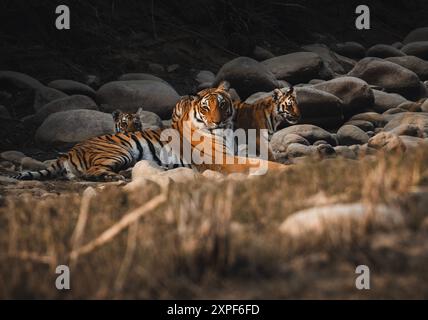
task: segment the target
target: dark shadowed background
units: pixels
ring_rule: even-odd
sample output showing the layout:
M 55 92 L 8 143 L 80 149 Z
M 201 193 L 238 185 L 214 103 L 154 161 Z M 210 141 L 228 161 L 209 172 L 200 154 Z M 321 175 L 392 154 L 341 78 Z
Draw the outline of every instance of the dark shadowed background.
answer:
M 191 68 L 210 69 L 215 72 L 226 61 L 236 55 L 249 55 L 256 44 L 269 48 L 275 54 L 286 53 L 305 43 L 321 42 L 326 44 L 338 41 L 357 41 L 367 46 L 377 43 L 389 44 L 401 40 L 411 30 L 425 25 L 428 14 L 428 6 L 426 0 L 373 1 L 301 0 L 286 1 L 276 0 L 182 0 L 170 1 L 148 0 L 142 1 L 100 0 L 96 1 L 70 0 L 13 1 L 1 0 L 0 5 L 0 68 L 25 72 L 43 81 L 47 81 L 60 77 L 79 78 L 88 73 L 96 73 L 104 80 L 110 80 L 123 73 L 132 71 L 145 72 L 149 63 L 180 64 L 184 73 Z M 58 31 L 55 27 L 55 7 L 61 4 L 69 5 L 71 13 L 71 31 Z M 368 4 L 371 10 L 371 30 L 358 31 L 355 27 L 355 7 L 360 4 Z M 186 80 L 173 79 L 179 90 L 187 90 Z

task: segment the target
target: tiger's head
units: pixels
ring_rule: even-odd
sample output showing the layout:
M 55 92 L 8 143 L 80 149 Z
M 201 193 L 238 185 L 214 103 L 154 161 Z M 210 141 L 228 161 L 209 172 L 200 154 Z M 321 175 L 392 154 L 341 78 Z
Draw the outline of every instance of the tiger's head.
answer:
M 189 113 L 189 118 L 195 127 L 201 130 L 208 130 L 212 132 L 213 130 L 231 128 L 234 114 L 234 110 L 231 96 L 230 96 L 229 91 L 230 87 L 228 81 L 223 81 L 215 88 L 205 89 L 199 92 L 194 96 L 191 97 L 192 103 L 194 107 Z
M 114 122 L 114 127 L 115 133 L 123 133 L 141 131 L 142 129 L 142 123 L 140 118 L 142 111 L 140 107 L 136 113 L 131 113 L 123 112 L 119 110 L 115 110 L 112 114 Z
M 290 124 L 295 124 L 299 121 L 301 116 L 299 108 L 297 102 L 295 93 L 293 87 L 291 87 L 285 92 L 279 89 L 274 89 L 272 96 L 272 100 L 274 104 L 274 113 L 275 119 L 277 123 L 287 122 Z

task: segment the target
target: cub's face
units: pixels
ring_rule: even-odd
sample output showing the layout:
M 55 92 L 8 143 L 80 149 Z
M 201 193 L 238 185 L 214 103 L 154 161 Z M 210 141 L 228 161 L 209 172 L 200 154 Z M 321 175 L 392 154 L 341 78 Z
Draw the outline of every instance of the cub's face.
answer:
M 275 109 L 274 109 L 276 121 L 280 122 L 286 121 L 290 124 L 296 124 L 300 120 L 301 116 L 300 112 L 293 87 L 290 87 L 285 93 L 279 89 L 275 89 L 273 93 L 273 101 L 275 105 Z
M 217 129 L 225 129 L 231 127 L 234 110 L 231 97 L 228 91 L 229 89 L 229 84 L 224 81 L 216 88 L 206 89 L 199 92 L 193 99 L 195 108 L 190 115 L 195 126 L 200 129 L 207 129 L 211 131 Z
M 115 133 L 123 133 L 141 131 L 142 129 L 142 124 L 140 118 L 140 110 L 136 113 L 130 113 L 122 112 L 119 110 L 117 110 L 112 113 L 114 124 Z

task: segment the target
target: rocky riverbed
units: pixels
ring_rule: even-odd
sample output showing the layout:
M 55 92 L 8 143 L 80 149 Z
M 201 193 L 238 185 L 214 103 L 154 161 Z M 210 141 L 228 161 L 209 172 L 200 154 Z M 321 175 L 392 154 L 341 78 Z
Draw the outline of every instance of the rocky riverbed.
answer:
M 91 224 L 82 239 L 89 242 L 131 212 L 160 195 L 165 195 L 163 207 L 154 207 L 152 216 L 140 223 L 139 231 L 129 229 L 128 239 L 122 235 L 108 244 L 111 252 L 94 250 L 85 258 L 88 266 L 115 256 L 136 246 L 142 251 L 135 256 L 145 268 L 132 270 L 119 256 L 105 274 L 97 274 L 95 284 L 85 264 L 78 264 L 82 273 L 78 283 L 90 283 L 88 291 L 77 289 L 72 297 L 178 297 L 179 292 L 185 292 L 187 297 L 218 297 L 221 292 L 235 298 L 238 292 L 246 292 L 248 298 L 285 297 L 364 297 L 351 289 L 354 265 L 376 263 L 385 272 L 376 279 L 377 289 L 369 294 L 375 297 L 427 297 L 426 277 L 422 266 L 426 265 L 427 192 L 428 108 L 428 27 L 414 30 L 398 43 L 375 45 L 367 48 L 356 42 L 302 45 L 299 49 L 276 55 L 260 45 L 248 56 L 232 58 L 217 69 L 182 70 L 191 86 L 176 88 L 174 81 L 166 81 L 164 75 L 184 68 L 178 64 L 150 65 L 150 72 L 136 72 L 119 75 L 112 81 L 101 83 L 99 75 L 87 73 L 86 80 L 58 79 L 46 82 L 27 74 L 10 70 L 0 71 L 0 213 L 0 223 L 7 231 L 0 241 L 8 255 L 0 257 L 4 274 L 10 274 L 21 261 L 42 278 L 50 279 L 44 268 L 68 257 L 77 247 L 74 227 L 81 216 L 91 212 Z M 282 128 L 272 136 L 271 146 L 277 160 L 288 165 L 290 170 L 279 176 L 248 177 L 239 173 L 226 176 L 214 171 L 199 173 L 183 168 L 166 171 L 149 161 L 143 161 L 124 173 L 127 181 L 110 183 L 79 181 L 17 181 L 8 177 L 22 170 L 39 170 L 45 168 L 57 155 L 76 143 L 91 137 L 114 132 L 111 111 L 118 108 L 129 112 L 143 107 L 143 128 L 162 128 L 169 125 L 172 109 L 180 96 L 218 84 L 222 79 L 231 82 L 234 99 L 255 101 L 278 87 L 294 86 L 302 116 L 300 124 Z M 25 284 L 17 278 L 26 272 L 16 269 L 14 280 L 0 290 L 0 296 L 14 297 L 20 289 L 23 296 L 58 297 L 56 293 L 37 285 L 36 278 Z M 273 281 L 262 286 L 263 294 L 257 293 L 255 282 L 246 284 L 236 275 L 243 272 L 255 280 L 262 274 Z M 302 266 L 320 289 L 317 294 L 311 293 L 308 282 L 300 276 L 298 281 L 293 279 Z M 272 288 L 279 279 L 293 285 L 275 293 Z M 122 272 L 129 272 L 145 290 L 138 290 Z M 339 282 L 332 292 L 324 281 L 331 281 L 336 276 Z M 417 290 L 402 290 L 395 277 Z M 218 279 L 225 280 L 212 290 L 203 291 Z M 152 253 L 164 246 L 166 259 Z M 174 278 L 177 271 L 186 280 L 182 283 Z M 106 289 L 113 280 L 116 292 L 112 293 Z M 172 286 L 170 291 L 163 289 L 162 280 Z M 326 270 L 327 261 L 333 261 L 334 268 Z M 389 262 L 400 264 L 393 268 Z M 277 243 L 282 250 L 274 250 Z M 310 254 L 301 256 L 306 249 Z

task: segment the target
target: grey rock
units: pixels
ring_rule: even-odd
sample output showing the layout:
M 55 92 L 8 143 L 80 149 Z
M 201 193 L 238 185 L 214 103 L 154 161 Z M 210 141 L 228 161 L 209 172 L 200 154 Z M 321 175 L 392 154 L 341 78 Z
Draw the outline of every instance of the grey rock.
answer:
M 93 110 L 71 110 L 54 113 L 47 117 L 39 128 L 37 129 L 35 137 L 38 143 L 55 144 L 80 142 L 96 136 L 113 133 L 113 120 L 111 114 L 101 112 Z
M 165 80 L 161 79 L 161 78 L 151 74 L 145 73 L 129 73 L 121 75 L 118 79 L 118 81 L 123 81 L 142 80 L 149 80 L 162 82 L 166 84 L 168 84 Z
M 40 81 L 35 79 L 30 76 L 23 73 L 11 71 L 0 71 L 0 89 L 9 86 L 20 89 L 38 89 L 44 86 Z
M 338 130 L 337 134 L 340 146 L 341 145 L 346 145 L 348 146 L 358 144 L 364 144 L 368 142 L 369 138 L 366 132 L 365 132 L 359 128 L 353 125 L 344 125 Z
M 270 143 L 270 147 L 272 151 L 278 153 L 285 152 L 287 149 L 288 145 L 293 144 L 291 143 L 296 143 L 304 145 L 309 145 L 309 143 L 306 139 L 301 136 L 296 134 L 291 133 L 286 135 L 282 134 L 274 134 L 271 139 Z
M 394 108 L 389 109 L 381 114 L 385 115 L 390 115 L 403 112 L 406 112 L 406 110 L 398 107 L 394 107 Z
M 352 60 L 344 57 L 342 58 L 337 54 L 329 49 L 326 45 L 322 44 L 311 44 L 313 45 L 308 45 L 301 47 L 305 50 L 318 54 L 324 62 L 326 66 L 334 72 L 339 74 L 343 74 L 350 71 L 355 63 L 355 60 L 352 64 Z
M 332 71 L 325 65 L 323 60 L 318 54 L 311 52 L 297 52 L 276 57 L 263 61 L 262 64 L 275 75 L 276 79 L 288 81 L 293 84 L 306 83 L 312 79 L 316 78 L 321 79 L 331 79 L 333 75 Z
M 36 114 L 27 121 L 32 124 L 38 126 L 50 115 L 57 112 L 73 110 L 84 109 L 93 110 L 97 110 L 98 108 L 96 104 L 90 97 L 83 95 L 75 95 L 52 101 L 47 104 L 39 109 Z
M 343 102 L 333 94 L 310 87 L 299 87 L 295 89 L 298 106 L 301 112 L 301 123 L 305 123 L 312 124 L 327 128 L 336 127 L 342 124 L 344 119 L 343 112 Z
M 274 54 L 273 54 L 268 50 L 259 46 L 255 46 L 254 50 L 253 51 L 253 56 L 256 60 L 261 61 L 269 59 L 274 57 Z
M 167 119 L 171 117 L 172 111 L 175 105 L 180 98 L 176 91 L 170 86 L 160 81 L 146 80 L 132 80 L 128 81 L 116 81 L 105 84 L 97 91 L 97 101 L 107 112 L 111 112 L 117 109 L 121 109 L 122 111 L 135 112 L 141 107 L 145 110 L 156 113 L 163 119 Z
M 406 56 L 402 57 L 393 57 L 385 59 L 386 60 L 395 63 L 404 67 L 412 71 L 417 74 L 419 78 L 423 81 L 428 80 L 428 61 L 426 61 L 415 56 Z
M 163 128 L 164 126 L 161 118 L 156 114 L 152 112 L 146 111 L 142 110 L 144 111 L 140 111 L 140 118 L 142 125 L 143 130 L 151 128 L 149 129 Z
M 421 41 L 417 42 L 412 42 L 405 45 L 402 49 L 402 50 L 405 54 L 415 56 L 425 60 L 428 60 L 428 41 Z
M 69 95 L 83 95 L 87 96 L 91 98 L 95 98 L 95 92 L 92 88 L 85 84 L 76 81 L 63 79 L 58 79 L 60 80 L 55 80 L 50 82 L 47 86 L 56 89 L 65 93 Z
M 374 95 L 372 90 L 366 82 L 358 78 L 346 76 L 334 79 L 317 84 L 313 86 L 316 89 L 330 93 L 341 99 L 343 103 L 343 112 L 345 117 L 349 117 L 373 106 L 374 100 Z
M 36 88 L 33 106 L 33 108 L 36 112 L 41 108 L 48 103 L 53 101 L 56 100 L 68 97 L 68 95 L 56 89 L 43 86 L 37 89 Z
M 374 97 L 374 101 L 373 110 L 379 113 L 382 113 L 390 109 L 398 107 L 401 103 L 409 101 L 407 99 L 400 95 L 395 93 L 388 93 L 381 91 L 377 90 L 373 90 Z
M 393 115 L 392 119 L 385 125 L 384 130 L 393 132 L 401 126 L 409 126 L 411 125 L 418 128 L 418 129 L 424 137 L 428 137 L 428 114 L 420 112 L 416 113 L 417 112 L 404 112 Z
M 405 54 L 400 50 L 389 45 L 381 44 L 377 44 L 368 49 L 366 53 L 367 57 L 376 57 L 380 58 L 397 57 L 405 56 Z
M 214 73 L 210 71 L 206 70 L 203 70 L 199 71 L 195 78 L 195 79 L 199 84 L 206 83 L 211 83 L 211 84 L 215 81 L 215 77 L 216 77 Z
M 358 62 L 354 68 L 348 73 L 348 75 L 360 78 L 364 80 L 369 84 L 379 86 L 383 88 L 388 92 L 398 93 L 411 100 L 420 98 L 421 94 L 420 81 L 417 75 L 413 72 L 403 67 L 392 62 L 377 58 L 364 58 Z
M 267 92 L 277 88 L 278 84 L 274 74 L 263 64 L 253 59 L 246 57 L 239 57 L 224 64 L 217 74 L 213 86 L 217 86 L 221 81 L 226 80 L 230 83 L 231 87 L 235 89 L 240 97 L 244 100 L 248 98 L 253 93 L 262 91 Z
M 374 125 L 372 122 L 364 120 L 351 120 L 345 123 L 347 125 L 351 125 L 355 126 L 368 133 L 368 131 L 373 131 L 374 129 Z
M 366 50 L 364 46 L 359 43 L 355 42 L 345 42 L 343 43 L 338 43 L 333 49 L 333 50 L 341 55 L 354 59 L 358 60 L 364 58 L 366 54 Z
M 350 120 L 350 121 L 357 120 L 363 120 L 371 122 L 375 127 L 383 127 L 386 123 L 387 121 L 384 116 L 378 113 L 374 112 L 364 112 L 366 113 L 361 113 L 353 116 Z
M 317 150 L 316 147 L 312 146 L 303 145 L 298 143 L 293 143 L 289 144 L 285 153 L 285 155 L 281 155 L 281 157 L 285 156 L 285 158 L 290 159 L 308 156 L 315 155 Z
M 314 125 L 306 124 L 300 125 L 294 125 L 280 130 L 274 134 L 271 141 L 274 141 L 274 139 L 278 139 L 278 141 L 285 141 L 286 137 L 290 134 L 296 134 L 306 139 L 309 143 L 313 143 L 319 140 L 323 140 L 327 142 L 332 145 L 336 145 L 336 141 L 329 132 L 321 128 Z
M 404 44 L 407 44 L 412 42 L 427 41 L 428 41 L 428 27 L 421 27 L 423 28 L 418 28 L 413 30 L 407 35 L 403 41 Z

